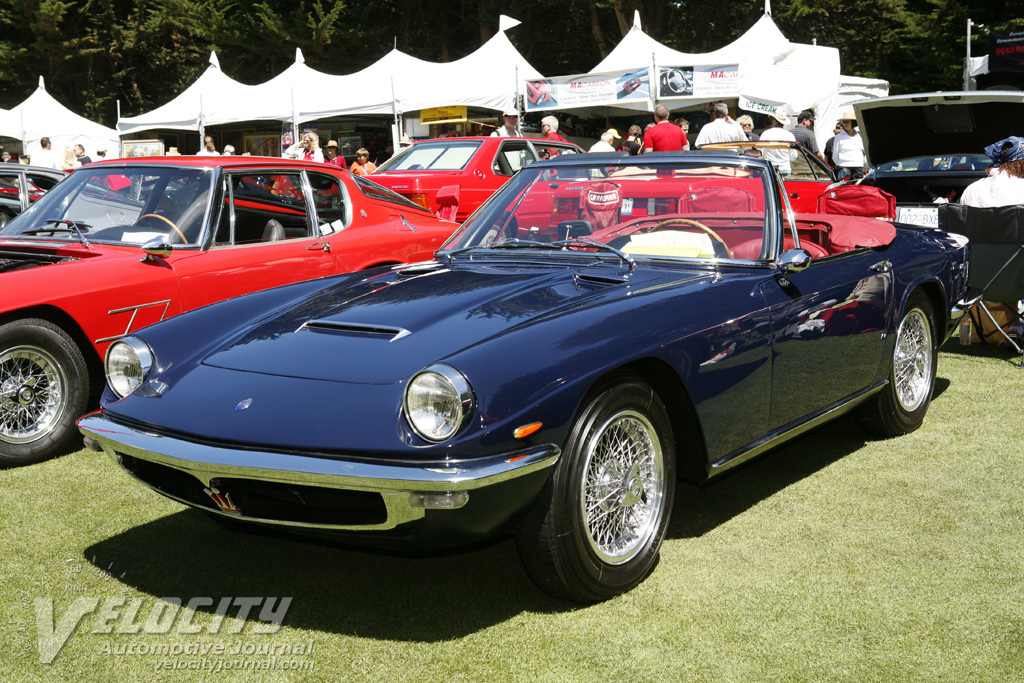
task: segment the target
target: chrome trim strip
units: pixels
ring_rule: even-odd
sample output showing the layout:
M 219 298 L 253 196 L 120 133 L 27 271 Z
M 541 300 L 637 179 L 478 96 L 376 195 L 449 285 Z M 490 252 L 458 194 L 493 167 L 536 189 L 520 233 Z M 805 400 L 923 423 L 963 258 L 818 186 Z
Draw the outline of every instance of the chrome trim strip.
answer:
M 94 340 L 94 344 L 98 344 L 119 339 L 129 334 L 137 314 L 140 309 L 146 308 L 154 306 L 164 305 L 164 309 L 160 318 L 161 321 L 165 319 L 172 299 L 170 299 L 160 301 L 121 308 L 108 311 L 108 315 L 113 315 L 130 311 L 133 312 L 124 332 L 124 333 L 110 337 Z
M 886 387 L 890 383 L 886 380 L 877 385 L 864 390 L 851 398 L 823 410 L 815 417 L 788 430 L 771 434 L 756 442 L 746 450 L 736 451 L 712 463 L 708 474 L 709 478 L 716 476 L 733 468 L 791 439 L 801 435 L 827 422 L 851 411 L 866 400 Z
M 417 466 L 375 464 L 263 451 L 255 451 L 204 445 L 125 426 L 114 422 L 99 412 L 81 418 L 77 423 L 80 430 L 121 466 L 119 452 L 188 473 L 208 488 L 216 478 L 242 478 L 275 483 L 292 484 L 381 493 L 387 510 L 387 521 L 377 525 L 320 525 L 226 515 L 231 518 L 297 527 L 348 530 L 386 530 L 423 517 L 424 509 L 411 504 L 411 494 L 415 492 L 471 491 L 511 480 L 553 466 L 561 454 L 560 448 L 551 444 L 532 447 L 521 451 L 450 463 L 438 462 Z M 191 506 L 196 506 L 143 482 L 161 494 Z M 206 511 L 220 513 L 212 504 Z

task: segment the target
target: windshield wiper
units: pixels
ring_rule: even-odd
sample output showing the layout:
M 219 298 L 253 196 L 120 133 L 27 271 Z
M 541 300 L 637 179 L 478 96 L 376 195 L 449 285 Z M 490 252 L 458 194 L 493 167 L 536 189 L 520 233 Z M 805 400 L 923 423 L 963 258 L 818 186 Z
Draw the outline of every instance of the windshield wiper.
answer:
M 83 222 L 66 219 L 49 219 L 45 221 L 52 227 L 44 228 L 37 228 L 23 231 L 21 234 L 28 235 L 37 235 L 43 233 L 67 232 L 77 235 L 83 247 L 88 248 L 92 248 L 85 235 L 91 227 L 91 226 Z M 68 227 L 59 227 L 65 223 Z
M 552 248 L 565 250 L 573 246 L 581 246 L 602 249 L 612 252 L 622 261 L 628 264 L 629 270 L 632 274 L 636 267 L 636 263 L 632 257 L 619 249 L 598 241 L 585 237 L 577 237 L 557 241 L 545 242 L 517 238 L 485 247 L 475 246 L 462 248 L 449 253 L 449 257 L 456 253 L 480 248 L 501 249 L 528 248 L 552 249 Z

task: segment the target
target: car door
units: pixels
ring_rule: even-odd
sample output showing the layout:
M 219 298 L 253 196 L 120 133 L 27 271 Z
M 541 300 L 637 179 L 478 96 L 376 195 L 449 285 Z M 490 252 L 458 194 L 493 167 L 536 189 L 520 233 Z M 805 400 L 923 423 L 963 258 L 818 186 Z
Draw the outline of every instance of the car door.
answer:
M 798 144 L 796 158 L 791 160 L 791 172 L 784 181 L 789 200 L 794 210 L 798 213 L 817 213 L 817 198 L 835 181 L 834 172 L 829 169 L 803 146 Z
M 27 206 L 27 197 L 24 191 L 24 175 L 15 168 L 11 170 L 0 169 L 0 228 L 24 210 Z
M 325 232 L 343 229 L 344 223 L 333 220 L 334 227 L 315 225 L 310 192 L 305 172 L 295 169 L 268 169 L 225 172 L 220 180 L 211 215 L 212 235 L 208 237 L 210 248 L 176 260 L 174 268 L 178 275 L 183 311 L 243 294 L 281 285 L 330 275 L 336 272 L 336 259 L 325 239 Z
M 780 273 L 759 287 L 771 310 L 773 355 L 772 386 L 769 430 L 777 429 L 836 403 L 868 387 L 877 374 L 882 357 L 886 328 L 886 313 L 892 306 L 892 280 L 885 257 L 870 249 L 862 249 L 814 260 L 805 270 L 784 276 Z

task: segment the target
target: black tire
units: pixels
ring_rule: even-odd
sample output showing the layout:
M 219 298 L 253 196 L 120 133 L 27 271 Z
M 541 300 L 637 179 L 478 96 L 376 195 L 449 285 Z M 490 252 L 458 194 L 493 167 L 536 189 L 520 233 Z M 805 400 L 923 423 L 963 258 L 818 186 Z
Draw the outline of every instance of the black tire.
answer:
M 520 555 L 531 578 L 544 591 L 556 597 L 588 604 L 610 598 L 637 586 L 655 565 L 671 514 L 675 492 L 675 450 L 671 424 L 665 406 L 653 389 L 637 377 L 622 374 L 597 387 L 576 421 L 553 474 L 516 534 Z M 585 511 L 589 500 L 591 513 Z
M 0 466 L 7 467 L 25 465 L 49 459 L 63 451 L 75 437 L 79 437 L 75 422 L 87 409 L 89 394 L 89 374 L 84 356 L 73 340 L 60 327 L 41 319 L 23 319 L 0 325 Z
M 916 290 L 909 299 L 896 331 L 893 355 L 889 362 L 888 385 L 859 409 L 857 417 L 863 428 L 870 434 L 884 438 L 901 435 L 914 431 L 922 424 L 933 394 L 937 368 L 936 324 L 932 305 L 924 293 Z

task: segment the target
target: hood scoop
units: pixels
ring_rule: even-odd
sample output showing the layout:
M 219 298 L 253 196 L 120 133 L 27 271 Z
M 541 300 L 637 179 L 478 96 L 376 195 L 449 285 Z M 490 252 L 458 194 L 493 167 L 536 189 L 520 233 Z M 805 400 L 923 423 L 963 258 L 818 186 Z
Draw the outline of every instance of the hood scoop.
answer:
M 392 342 L 412 334 L 409 330 L 392 326 L 355 323 L 320 319 L 307 321 L 296 331 L 309 330 L 315 332 L 322 332 L 363 337 L 377 337 Z

